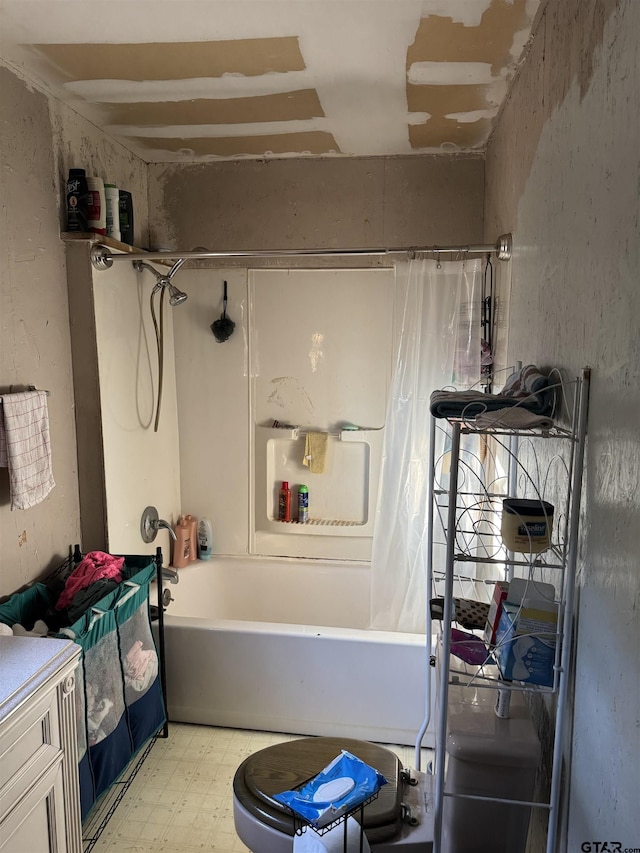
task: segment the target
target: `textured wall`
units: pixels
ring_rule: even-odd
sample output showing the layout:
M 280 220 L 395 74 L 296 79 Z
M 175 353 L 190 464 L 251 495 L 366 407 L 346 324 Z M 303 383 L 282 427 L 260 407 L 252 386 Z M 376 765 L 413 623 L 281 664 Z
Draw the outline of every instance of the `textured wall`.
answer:
M 197 166 L 149 166 L 149 181 L 152 242 L 183 249 L 202 245 L 213 250 L 372 247 L 389 247 L 476 242 L 481 240 L 484 163 L 479 157 L 435 157 L 320 159 L 219 163 Z
M 59 235 L 64 225 L 63 195 L 65 177 L 69 166 L 86 166 L 88 173 L 110 175 L 114 180 L 128 183 L 138 201 L 138 234 L 146 234 L 146 171 L 143 163 L 66 107 L 36 91 L 6 68 L 0 65 L 0 165 L 2 216 L 0 223 L 0 278 L 2 297 L 0 317 L 0 391 L 8 391 L 11 384 L 22 387 L 31 384 L 48 389 L 53 470 L 57 486 L 43 503 L 26 511 L 10 511 L 7 471 L 0 468 L 0 595 L 9 593 L 58 563 L 80 537 L 78 487 L 65 250 Z
M 640 464 L 640 342 L 640 215 L 639 210 L 640 164 L 639 126 L 640 4 L 632 0 L 549 0 L 529 57 L 503 111 L 486 158 L 485 234 L 512 229 L 514 236 L 507 362 L 516 359 L 561 367 L 573 375 L 586 363 L 593 368 L 578 584 L 579 610 L 567 851 L 581 850 L 583 842 L 611 840 L 632 848 L 640 845 L 640 820 L 636 802 L 640 785 L 640 666 L 639 662 L 640 538 L 638 527 Z M 532 850 L 544 849 L 537 834 Z
M 11 384 L 22 387 L 31 384 L 50 390 L 49 407 L 53 470 L 56 486 L 44 503 L 25 511 L 10 511 L 7 470 L 0 468 L 0 595 L 11 592 L 66 555 L 69 546 L 78 540 L 79 528 L 74 416 L 64 248 L 60 236 L 48 101 L 44 96 L 29 89 L 6 70 L 0 68 L 0 124 L 3 129 L 0 145 L 3 215 L 0 224 L 2 298 L 0 352 L 0 388 L 7 392 Z

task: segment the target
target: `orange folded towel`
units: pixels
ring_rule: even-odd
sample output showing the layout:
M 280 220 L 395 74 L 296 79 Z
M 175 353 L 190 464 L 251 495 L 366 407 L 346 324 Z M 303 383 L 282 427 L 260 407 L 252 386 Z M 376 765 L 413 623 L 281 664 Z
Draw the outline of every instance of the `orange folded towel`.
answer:
M 303 464 L 308 467 L 311 473 L 321 474 L 324 473 L 327 452 L 328 432 L 307 432 L 305 442 L 305 446 Z

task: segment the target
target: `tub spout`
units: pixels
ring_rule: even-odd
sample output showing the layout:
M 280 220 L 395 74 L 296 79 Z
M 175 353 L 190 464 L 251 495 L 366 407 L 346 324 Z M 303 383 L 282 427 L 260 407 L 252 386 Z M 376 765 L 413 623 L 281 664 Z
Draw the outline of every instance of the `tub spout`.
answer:
M 162 570 L 162 576 L 163 580 L 167 580 L 173 584 L 177 584 L 179 581 L 179 577 L 178 572 L 171 568 L 163 567 Z

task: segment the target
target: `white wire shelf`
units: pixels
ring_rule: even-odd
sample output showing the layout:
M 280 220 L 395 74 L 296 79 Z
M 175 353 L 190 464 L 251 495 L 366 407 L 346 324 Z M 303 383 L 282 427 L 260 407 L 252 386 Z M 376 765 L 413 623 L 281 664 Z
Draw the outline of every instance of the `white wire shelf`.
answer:
M 428 528 L 428 577 L 435 597 L 442 598 L 442 626 L 441 657 L 436 662 L 439 686 L 437 708 L 434 801 L 434 853 L 441 853 L 444 797 L 458 797 L 546 809 L 549 813 L 546 853 L 556 853 L 564 743 L 563 738 L 571 669 L 580 500 L 585 447 L 590 369 L 586 368 L 572 382 L 558 381 L 556 424 L 550 428 L 518 429 L 478 426 L 472 420 L 431 418 L 430 498 Z M 519 801 L 449 791 L 445 784 L 445 762 L 449 687 L 479 689 L 536 696 L 557 695 L 552 722 L 556 734 L 549 759 L 551 788 L 545 795 Z M 547 632 L 532 621 L 530 634 L 516 635 L 548 641 L 554 652 L 539 663 L 547 667 L 541 684 L 503 678 L 497 661 L 506 666 L 502 656 L 516 633 L 502 634 L 498 647 L 484 642 L 485 632 L 474 626 L 475 636 L 486 646 L 487 658 L 480 667 L 471 667 L 451 655 L 457 639 L 452 639 L 452 627 L 457 621 L 459 591 L 478 593 L 485 603 L 492 598 L 492 588 L 496 581 L 510 581 L 517 578 L 554 587 L 553 603 L 558 614 Z M 549 524 L 551 543 L 544 551 L 511 551 L 501 539 L 502 502 L 506 497 L 545 501 L 554 505 L 553 524 Z M 512 675 L 510 666 L 501 671 Z

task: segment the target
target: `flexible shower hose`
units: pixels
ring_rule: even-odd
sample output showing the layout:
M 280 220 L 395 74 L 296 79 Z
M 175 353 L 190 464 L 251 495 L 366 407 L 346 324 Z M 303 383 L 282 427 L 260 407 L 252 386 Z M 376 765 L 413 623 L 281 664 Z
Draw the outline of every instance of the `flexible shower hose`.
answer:
M 150 301 L 150 309 L 155 332 L 158 362 L 158 387 L 157 400 L 154 424 L 154 432 L 158 432 L 158 427 L 162 401 L 163 379 L 164 345 L 164 337 L 163 324 L 164 308 L 165 288 L 156 285 L 151 292 Z M 159 324 L 156 316 L 154 304 L 154 295 L 160 289 L 160 297 Z

